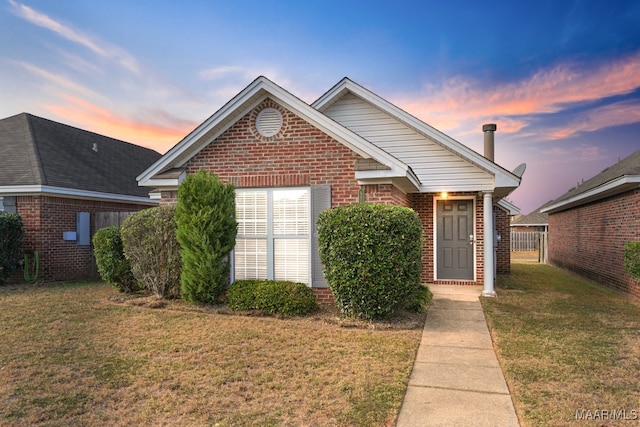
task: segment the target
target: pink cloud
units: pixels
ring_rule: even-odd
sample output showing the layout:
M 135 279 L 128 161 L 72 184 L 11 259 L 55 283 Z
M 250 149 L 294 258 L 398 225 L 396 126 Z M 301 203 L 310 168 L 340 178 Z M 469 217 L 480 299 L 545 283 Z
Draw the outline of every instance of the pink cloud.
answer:
M 640 104 L 635 100 L 628 100 L 597 108 L 588 112 L 583 116 L 577 119 L 571 121 L 561 128 L 552 129 L 547 136 L 550 139 L 561 139 L 569 137 L 581 132 L 595 131 L 603 128 L 640 122 Z
M 81 128 L 147 147 L 164 153 L 196 127 L 197 123 L 180 119 L 164 111 L 156 111 L 152 112 L 156 120 L 145 120 L 129 118 L 76 97 L 65 96 L 67 103 L 63 105 L 49 105 L 44 107 L 58 116 L 77 124 Z
M 504 84 L 499 84 L 486 88 L 481 86 L 480 82 L 468 78 L 454 77 L 437 86 L 427 84 L 421 94 L 398 96 L 393 101 L 401 107 L 442 130 L 464 134 L 468 132 L 477 132 L 482 123 L 497 122 L 501 131 L 512 133 L 520 131 L 528 124 L 525 115 L 560 112 L 570 104 L 593 101 L 607 97 L 628 94 L 640 87 L 640 51 L 632 55 L 605 63 L 595 67 L 576 63 L 563 63 L 547 69 L 543 69 L 524 79 Z M 586 117 L 579 129 L 594 130 L 609 126 L 618 119 L 611 117 L 606 121 L 599 115 L 594 114 Z M 636 112 L 628 120 L 638 121 Z M 563 131 L 558 130 L 557 136 L 563 135 Z M 572 133 L 565 130 L 567 136 Z

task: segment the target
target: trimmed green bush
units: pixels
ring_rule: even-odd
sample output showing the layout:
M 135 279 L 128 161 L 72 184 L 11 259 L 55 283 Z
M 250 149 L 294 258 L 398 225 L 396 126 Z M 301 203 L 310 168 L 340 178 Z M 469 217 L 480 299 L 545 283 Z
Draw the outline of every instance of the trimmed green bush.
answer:
M 93 237 L 93 248 L 97 267 L 100 275 L 103 280 L 116 288 L 119 292 L 133 292 L 139 289 L 138 285 L 131 270 L 131 265 L 124 255 L 121 233 L 121 228 L 118 226 L 110 226 L 98 230 Z
M 243 311 L 255 309 L 256 289 L 258 285 L 264 281 L 258 280 L 246 279 L 248 280 L 239 280 L 233 283 L 228 289 L 226 295 L 226 305 L 233 310 L 241 310 Z
M 630 241 L 625 244 L 624 251 L 624 255 L 625 271 L 629 274 L 636 280 L 640 280 L 640 241 Z
M 125 256 L 130 263 L 133 275 L 140 284 L 159 297 L 164 298 L 174 298 L 180 295 L 180 246 L 176 238 L 175 207 L 169 206 L 159 206 L 138 212 L 126 218 L 123 223 L 121 229 L 122 242 Z
M 233 185 L 222 183 L 216 175 L 202 171 L 187 176 L 181 184 L 178 191 L 178 200 L 176 208 L 177 238 L 181 248 L 182 270 L 180 279 L 181 283 L 181 294 L 183 299 L 190 302 L 209 303 L 216 302 L 225 292 L 229 283 L 230 263 L 230 254 L 234 247 L 237 230 L 235 215 L 235 195 Z
M 259 310 L 271 315 L 290 316 L 300 316 L 314 312 L 317 308 L 315 296 L 309 287 L 304 284 L 286 281 L 256 280 L 241 280 L 232 284 L 227 293 L 227 306 L 235 310 Z
M 0 212 L 0 284 L 14 272 L 21 259 L 22 244 L 24 236 L 24 227 L 22 219 L 18 214 L 4 212 Z
M 416 213 L 408 208 L 377 204 L 360 204 L 333 208 L 321 212 L 318 222 L 320 258 L 323 264 L 323 271 L 338 306 L 344 314 L 365 319 L 377 319 L 387 317 L 400 308 L 404 307 L 417 291 L 416 285 L 420 287 L 422 235 L 421 223 Z

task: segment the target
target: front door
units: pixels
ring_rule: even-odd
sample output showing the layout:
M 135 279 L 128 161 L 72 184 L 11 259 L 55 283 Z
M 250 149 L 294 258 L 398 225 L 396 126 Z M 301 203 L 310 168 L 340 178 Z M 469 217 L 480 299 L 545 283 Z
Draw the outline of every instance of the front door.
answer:
M 475 235 L 473 223 L 473 200 L 437 200 L 437 279 L 474 280 L 474 257 Z

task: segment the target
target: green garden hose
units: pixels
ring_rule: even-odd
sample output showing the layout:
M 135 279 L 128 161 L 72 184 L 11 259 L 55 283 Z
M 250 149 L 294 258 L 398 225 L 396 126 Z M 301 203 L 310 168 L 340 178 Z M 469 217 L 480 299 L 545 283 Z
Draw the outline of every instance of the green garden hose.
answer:
M 34 273 L 31 277 L 30 270 L 29 255 L 25 252 L 24 258 L 23 271 L 23 275 L 26 282 L 33 285 L 37 281 L 39 272 L 39 255 L 38 251 L 33 251 L 34 259 Z

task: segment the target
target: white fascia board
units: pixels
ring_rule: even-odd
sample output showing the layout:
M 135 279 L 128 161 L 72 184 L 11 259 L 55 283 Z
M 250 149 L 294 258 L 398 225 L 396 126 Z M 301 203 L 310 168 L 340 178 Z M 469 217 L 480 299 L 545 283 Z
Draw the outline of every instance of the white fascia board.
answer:
M 513 216 L 519 214 L 520 212 L 520 208 L 519 208 L 515 205 L 507 200 L 503 198 L 503 199 L 499 200 L 497 204 L 499 206 L 506 210 L 509 214 L 509 215 Z
M 572 207 L 613 195 L 636 188 L 640 187 L 640 175 L 626 175 L 612 180 L 592 189 L 586 191 L 564 200 L 546 206 L 539 211 L 542 213 L 547 213 Z
M 147 179 L 143 181 L 138 181 L 138 186 L 151 187 L 178 187 L 186 176 L 186 171 L 183 171 L 178 178 L 153 178 L 152 176 Z
M 521 181 L 517 176 L 493 162 L 461 143 L 413 116 L 405 111 L 347 78 L 345 78 L 311 105 L 321 112 L 347 91 L 349 91 L 365 100 L 394 117 L 417 132 L 426 136 L 440 144 L 450 151 L 468 161 L 484 169 L 494 175 L 497 187 L 518 187 Z
M 415 191 L 419 189 L 421 184 L 414 175 L 410 171 L 403 175 L 399 175 L 398 171 L 392 170 L 366 170 L 364 171 L 356 171 L 355 174 L 356 179 L 360 182 L 371 181 L 373 180 L 380 181 L 384 180 L 386 182 L 376 182 L 381 184 L 384 183 L 391 183 L 391 180 L 395 178 L 405 178 L 415 187 Z
M 24 185 L 20 186 L 4 186 L 0 187 L 0 193 L 6 195 L 36 195 L 41 194 L 55 196 L 97 200 L 105 200 L 118 202 L 137 203 L 149 204 L 152 205 L 157 204 L 157 202 L 147 197 L 143 197 L 91 191 L 71 189 L 60 187 L 37 185 Z

